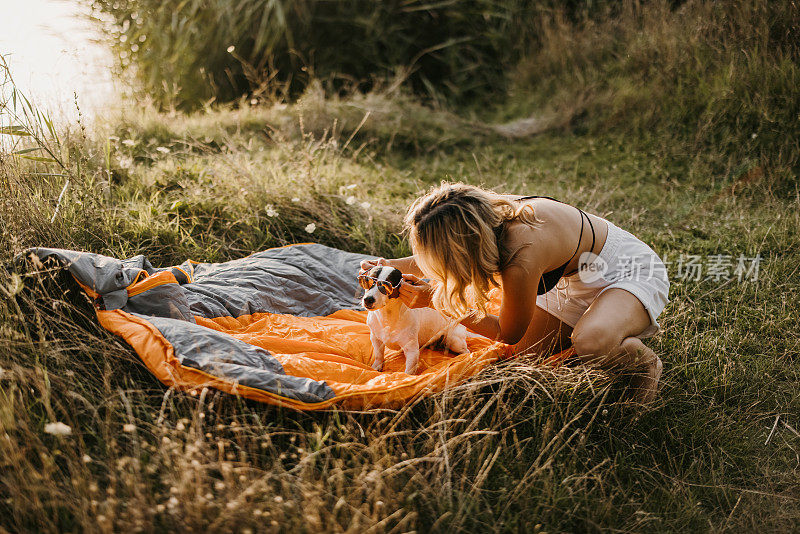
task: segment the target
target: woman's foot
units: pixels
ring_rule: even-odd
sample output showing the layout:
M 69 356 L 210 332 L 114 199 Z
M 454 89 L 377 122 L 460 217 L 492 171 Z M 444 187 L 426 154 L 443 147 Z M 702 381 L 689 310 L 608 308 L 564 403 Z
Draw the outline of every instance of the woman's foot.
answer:
M 577 354 L 583 363 L 599 367 L 621 377 L 628 378 L 628 391 L 630 400 L 639 403 L 648 403 L 655 399 L 658 393 L 658 388 L 663 366 L 661 361 L 652 349 L 648 347 L 637 337 L 627 337 L 615 347 L 604 349 L 602 343 L 598 344 L 598 340 L 603 338 L 599 335 L 589 337 L 584 335 L 577 338 L 573 337 L 573 343 Z
M 629 384 L 629 388 L 632 395 L 632 400 L 645 404 L 653 401 L 657 397 L 659 386 L 659 382 L 662 372 L 662 362 L 652 351 L 648 349 L 652 354 L 644 368 L 639 369 L 631 377 Z
M 654 400 L 658 393 L 659 382 L 663 367 L 662 362 L 652 349 L 646 346 L 638 337 L 627 337 L 620 345 L 622 359 L 617 361 L 618 368 L 624 369 L 623 373 L 630 375 L 629 388 L 631 400 L 641 403 L 648 403 Z

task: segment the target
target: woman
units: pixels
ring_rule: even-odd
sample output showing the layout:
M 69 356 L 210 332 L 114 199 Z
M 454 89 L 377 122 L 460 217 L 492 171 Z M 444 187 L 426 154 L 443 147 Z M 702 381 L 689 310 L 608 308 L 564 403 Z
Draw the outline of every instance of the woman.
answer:
M 400 289 L 401 299 L 411 307 L 432 306 L 458 318 L 472 332 L 513 345 L 515 354 L 546 355 L 572 345 L 580 361 L 609 370 L 632 373 L 631 386 L 637 399 L 645 403 L 655 398 L 663 364 L 656 354 L 640 340 L 659 331 L 658 317 L 668 300 L 669 283 L 664 265 L 649 246 L 607 220 L 547 197 L 505 195 L 461 183 L 444 183 L 413 202 L 404 220 L 414 255 L 404 258 L 361 262 L 365 270 L 378 263 L 391 265 L 405 273 Z M 497 316 L 486 312 L 489 291 L 497 286 L 502 290 L 502 302 Z

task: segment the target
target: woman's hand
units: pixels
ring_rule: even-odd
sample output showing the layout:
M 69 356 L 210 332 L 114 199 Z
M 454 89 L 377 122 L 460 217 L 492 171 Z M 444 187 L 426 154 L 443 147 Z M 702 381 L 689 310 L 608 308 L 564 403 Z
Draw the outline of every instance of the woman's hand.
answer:
M 433 287 L 427 282 L 412 274 L 403 274 L 403 279 L 399 288 L 399 297 L 402 302 L 410 308 L 432 307 L 432 303 Z
M 361 261 L 360 266 L 360 270 L 359 274 L 363 274 L 373 268 L 377 266 L 388 265 L 387 259 L 383 258 L 379 258 L 372 260 L 365 260 Z

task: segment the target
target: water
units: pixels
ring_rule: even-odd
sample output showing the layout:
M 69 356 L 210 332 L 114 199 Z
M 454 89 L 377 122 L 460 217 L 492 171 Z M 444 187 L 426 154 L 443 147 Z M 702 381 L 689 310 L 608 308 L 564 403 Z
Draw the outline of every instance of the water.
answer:
M 74 0 L 0 0 L 0 52 L 6 59 L 17 87 L 41 108 L 47 110 L 54 118 L 74 121 L 78 114 L 75 102 L 75 92 L 82 112 L 86 118 L 103 111 L 115 92 L 115 85 L 110 72 L 111 58 L 109 52 L 101 46 L 92 42 L 94 34 L 90 23 L 80 16 L 88 11 L 85 6 Z

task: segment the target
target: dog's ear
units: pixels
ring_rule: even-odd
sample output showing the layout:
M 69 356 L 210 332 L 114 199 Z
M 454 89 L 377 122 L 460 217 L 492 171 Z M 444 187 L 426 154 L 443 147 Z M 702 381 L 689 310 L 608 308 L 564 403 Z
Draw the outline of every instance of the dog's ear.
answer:
M 395 268 L 391 268 L 391 269 L 386 278 L 389 283 L 394 286 L 398 286 L 402 280 L 402 272 Z
M 372 268 L 367 272 L 367 275 L 374 278 L 378 278 L 379 273 L 385 268 L 381 266 L 376 266 Z
M 391 270 L 386 278 L 387 281 L 393 286 L 395 286 L 395 288 L 389 296 L 389 298 L 399 298 L 399 287 L 402 280 L 402 272 L 395 268 L 391 268 Z

